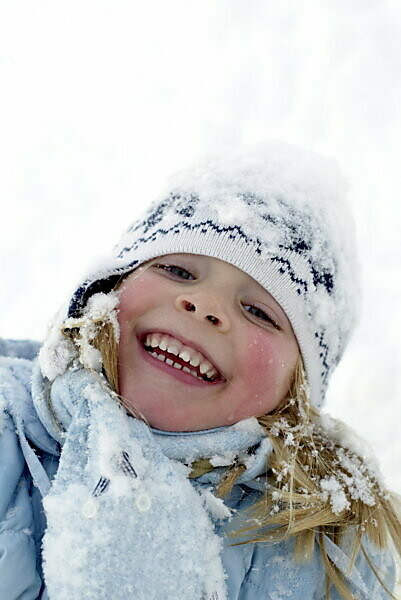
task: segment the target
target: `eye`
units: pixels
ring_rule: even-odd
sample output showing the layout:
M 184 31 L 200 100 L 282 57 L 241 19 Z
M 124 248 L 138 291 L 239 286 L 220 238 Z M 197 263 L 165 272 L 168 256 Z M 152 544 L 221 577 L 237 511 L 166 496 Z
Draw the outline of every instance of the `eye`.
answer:
M 153 268 L 159 269 L 167 272 L 174 277 L 180 279 L 189 280 L 193 280 L 196 278 L 189 271 L 179 266 L 167 264 L 158 263 L 153 265 L 152 264 Z
M 250 313 L 258 319 L 262 320 L 271 324 L 275 329 L 279 330 L 281 329 L 280 327 L 274 319 L 269 316 L 266 312 L 259 308 L 253 305 L 245 304 L 243 304 L 243 309 Z

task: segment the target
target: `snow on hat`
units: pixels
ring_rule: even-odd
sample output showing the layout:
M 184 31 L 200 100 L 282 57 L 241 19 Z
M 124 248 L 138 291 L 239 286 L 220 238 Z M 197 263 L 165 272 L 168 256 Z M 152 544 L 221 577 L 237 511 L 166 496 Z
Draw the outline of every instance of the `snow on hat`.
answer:
M 322 404 L 330 375 L 342 356 L 355 321 L 357 293 L 353 222 L 344 200 L 346 185 L 336 163 L 299 148 L 278 142 L 270 142 L 245 150 L 210 156 L 193 167 L 177 174 L 142 218 L 131 225 L 114 250 L 114 259 L 80 285 L 70 303 L 68 317 L 79 317 L 89 297 L 99 291 L 110 291 L 121 276 L 148 260 L 163 255 L 175 253 L 193 253 L 219 258 L 241 269 L 262 285 L 282 307 L 291 323 L 301 351 L 309 384 L 312 403 L 317 407 Z

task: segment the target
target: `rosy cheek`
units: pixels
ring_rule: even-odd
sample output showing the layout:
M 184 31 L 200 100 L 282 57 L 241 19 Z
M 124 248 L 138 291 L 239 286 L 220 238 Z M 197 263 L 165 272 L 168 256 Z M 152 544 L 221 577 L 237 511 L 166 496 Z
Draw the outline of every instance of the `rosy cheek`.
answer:
M 284 358 L 281 342 L 277 337 L 266 334 L 264 331 L 253 330 L 247 332 L 244 337 L 244 346 L 245 350 L 243 360 L 245 379 L 249 401 L 253 403 L 256 408 L 260 406 L 262 411 L 269 410 L 275 406 L 265 406 L 266 401 L 274 403 L 280 400 L 282 395 L 286 393 L 287 379 L 287 373 L 292 370 L 292 364 L 288 365 Z
M 244 360 L 244 366 L 247 372 L 250 376 L 250 380 L 258 384 L 262 381 L 269 381 L 268 373 L 274 370 L 273 365 L 277 362 L 276 353 L 272 344 L 268 337 L 261 332 L 256 331 L 250 333 L 245 340 L 245 346 L 246 350 Z
M 120 324 L 134 319 L 150 309 L 157 302 L 160 297 L 161 291 L 161 283 L 158 279 L 150 277 L 145 273 L 127 281 L 123 286 L 120 294 L 119 313 L 118 317 Z

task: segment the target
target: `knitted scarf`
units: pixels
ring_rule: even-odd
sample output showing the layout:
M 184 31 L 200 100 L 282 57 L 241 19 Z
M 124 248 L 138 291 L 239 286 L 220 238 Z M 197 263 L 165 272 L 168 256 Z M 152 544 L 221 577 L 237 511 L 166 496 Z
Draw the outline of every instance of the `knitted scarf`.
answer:
M 36 398 L 36 408 L 42 421 L 63 446 L 58 471 L 44 502 L 48 524 L 43 543 L 44 573 L 49 596 L 53 600 L 69 600 L 73 598 L 124 600 L 130 598 L 151 600 L 184 598 L 218 600 L 226 599 L 225 576 L 221 560 L 222 540 L 214 532 L 213 517 L 210 513 L 210 491 L 195 487 L 188 480 L 190 468 L 185 465 L 200 458 L 209 458 L 221 465 L 263 441 L 264 433 L 254 420 L 230 427 L 189 434 L 165 434 L 151 430 L 142 422 L 129 416 L 111 396 L 100 377 L 83 370 L 70 370 L 55 380 L 50 389 L 51 404 L 46 399 L 45 389 Z M 228 516 L 229 510 L 215 497 L 212 502 L 220 515 Z M 264 462 L 266 458 L 266 440 L 264 444 Z

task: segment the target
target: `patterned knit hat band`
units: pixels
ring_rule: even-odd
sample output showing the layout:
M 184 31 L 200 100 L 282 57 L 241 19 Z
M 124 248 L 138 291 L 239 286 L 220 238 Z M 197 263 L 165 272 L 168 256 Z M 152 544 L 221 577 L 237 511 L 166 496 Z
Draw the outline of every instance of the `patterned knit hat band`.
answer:
M 143 218 L 132 225 L 114 250 L 114 262 L 91 276 L 77 290 L 71 302 L 69 314 L 74 316 L 93 293 L 111 286 L 117 277 L 158 256 L 176 253 L 191 253 L 215 257 L 234 265 L 252 277 L 268 291 L 280 305 L 290 321 L 299 344 L 305 366 L 313 405 L 322 405 L 330 375 L 340 359 L 354 324 L 356 308 L 356 275 L 352 220 L 343 199 L 345 191 L 344 181 L 334 162 L 283 144 L 271 143 L 241 155 L 233 153 L 211 158 L 177 175 L 158 200 L 152 205 Z

